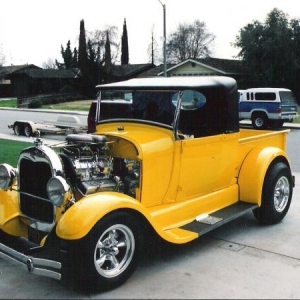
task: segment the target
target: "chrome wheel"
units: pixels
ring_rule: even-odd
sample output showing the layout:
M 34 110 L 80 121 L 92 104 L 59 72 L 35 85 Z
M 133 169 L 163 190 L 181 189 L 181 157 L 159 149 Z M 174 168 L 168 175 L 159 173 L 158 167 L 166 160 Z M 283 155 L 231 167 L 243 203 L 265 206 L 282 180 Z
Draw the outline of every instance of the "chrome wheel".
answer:
M 279 178 L 279 179 L 276 184 L 274 191 L 274 207 L 276 211 L 280 213 L 281 212 L 284 210 L 289 200 L 290 190 L 290 186 L 289 182 L 287 178 L 283 176 L 284 177 Z
M 264 120 L 260 117 L 259 117 L 255 119 L 255 125 L 258 129 L 259 128 L 263 127 L 264 123 Z
M 132 260 L 134 254 L 135 248 L 135 238 L 133 233 L 131 229 L 125 225 L 121 224 L 117 224 L 110 227 L 102 234 L 97 243 L 94 253 L 94 264 L 97 271 L 100 275 L 106 278 L 111 278 L 117 276 L 125 270 L 126 270 Z
M 252 116 L 252 126 L 256 129 L 265 129 L 267 126 L 268 120 L 266 116 L 262 114 L 258 113 L 256 113 L 256 114 Z

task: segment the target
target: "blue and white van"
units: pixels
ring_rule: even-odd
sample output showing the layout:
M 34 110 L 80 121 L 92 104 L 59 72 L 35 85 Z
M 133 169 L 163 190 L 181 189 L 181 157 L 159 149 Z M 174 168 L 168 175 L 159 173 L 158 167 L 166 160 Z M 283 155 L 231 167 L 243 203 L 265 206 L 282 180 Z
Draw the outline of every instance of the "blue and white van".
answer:
M 294 118 L 298 118 L 298 106 L 292 91 L 284 88 L 252 88 L 244 90 L 239 90 L 239 116 L 240 120 L 248 119 L 252 120 L 252 124 L 255 129 L 264 129 L 268 127 L 282 127 L 284 122 L 292 122 Z

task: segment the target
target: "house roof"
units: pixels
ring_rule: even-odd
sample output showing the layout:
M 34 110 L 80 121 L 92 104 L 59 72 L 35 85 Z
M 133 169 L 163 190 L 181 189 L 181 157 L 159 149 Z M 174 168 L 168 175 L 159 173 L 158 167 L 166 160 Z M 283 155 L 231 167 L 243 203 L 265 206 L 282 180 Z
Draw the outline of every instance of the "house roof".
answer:
M 130 77 L 136 77 L 140 74 L 146 72 L 151 69 L 152 69 L 154 65 L 150 63 L 146 64 L 136 64 L 116 65 L 112 65 L 111 68 L 111 72 L 112 76 L 117 77 L 125 78 L 125 77 L 129 78 Z
M 197 65 L 205 66 L 207 68 L 213 70 L 217 73 L 224 75 L 243 74 L 243 70 L 242 61 L 240 60 L 228 59 L 224 59 L 208 57 L 209 58 L 189 59 L 188 59 L 167 69 L 167 73 L 185 64 L 190 63 Z M 161 72 L 156 75 L 160 76 L 163 75 L 163 72 Z
M 6 77 L 6 76 L 22 70 L 29 69 L 40 69 L 40 68 L 32 64 L 28 65 L 28 64 L 24 65 L 20 65 L 2 66 L 0 68 L 0 79 Z
M 233 59 L 224 59 L 208 57 L 209 58 L 200 59 L 196 59 L 196 61 L 207 66 L 209 66 L 213 68 L 224 72 L 229 74 L 240 73 L 244 73 L 243 69 L 242 62 L 241 60 Z
M 164 68 L 164 64 L 160 64 L 162 65 L 155 66 L 147 71 L 142 73 L 137 76 L 138 78 L 147 77 L 154 77 L 158 76 L 163 75 Z M 166 69 L 167 67 L 167 70 L 176 65 L 174 64 L 167 64 Z
M 76 78 L 80 76 L 80 72 L 79 69 L 66 69 L 68 70 L 63 69 L 59 70 L 55 69 L 22 69 L 24 70 L 19 70 L 8 76 L 11 77 L 20 74 L 36 79 L 51 78 Z

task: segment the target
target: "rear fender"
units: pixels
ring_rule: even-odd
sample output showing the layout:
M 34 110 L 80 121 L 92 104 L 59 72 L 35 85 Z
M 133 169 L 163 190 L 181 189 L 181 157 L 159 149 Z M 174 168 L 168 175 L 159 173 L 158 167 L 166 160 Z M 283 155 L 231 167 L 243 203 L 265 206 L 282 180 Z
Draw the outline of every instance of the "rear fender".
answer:
M 256 204 L 261 205 L 262 190 L 265 177 L 267 171 L 269 167 L 273 161 L 277 160 L 285 162 L 289 166 L 288 160 L 287 156 L 285 152 L 279 148 L 275 147 L 268 147 L 266 148 L 260 148 L 252 150 L 246 157 L 241 167 L 239 174 L 238 180 L 240 195 L 240 200 L 242 201 Z

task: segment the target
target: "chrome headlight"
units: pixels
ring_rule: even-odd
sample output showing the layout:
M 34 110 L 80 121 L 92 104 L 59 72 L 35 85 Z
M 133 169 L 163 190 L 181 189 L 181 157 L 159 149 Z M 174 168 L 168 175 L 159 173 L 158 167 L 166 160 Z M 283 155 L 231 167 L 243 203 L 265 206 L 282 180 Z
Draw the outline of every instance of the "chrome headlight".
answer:
M 49 199 L 52 203 L 53 205 L 57 206 L 61 206 L 70 196 L 70 188 L 68 184 L 64 178 L 60 176 L 56 176 L 49 179 L 46 189 L 47 189 L 47 194 Z
M 14 185 L 16 180 L 17 174 L 16 169 L 11 166 L 7 164 L 1 164 L 0 167 L 0 189 L 5 190 L 9 188 Z

